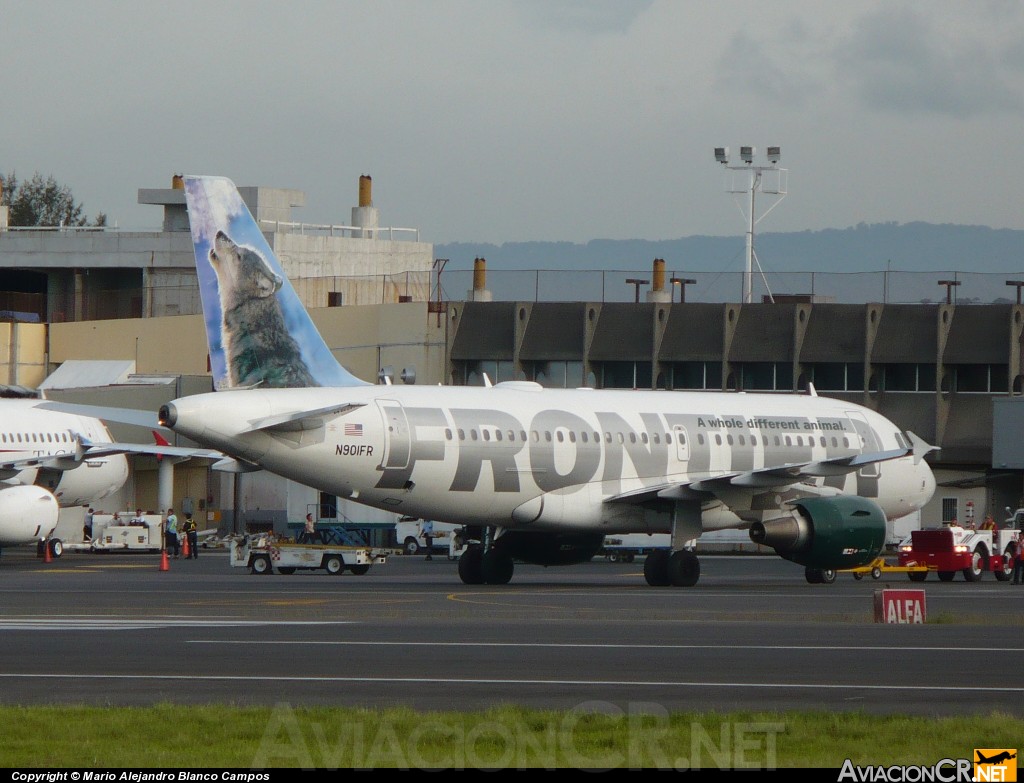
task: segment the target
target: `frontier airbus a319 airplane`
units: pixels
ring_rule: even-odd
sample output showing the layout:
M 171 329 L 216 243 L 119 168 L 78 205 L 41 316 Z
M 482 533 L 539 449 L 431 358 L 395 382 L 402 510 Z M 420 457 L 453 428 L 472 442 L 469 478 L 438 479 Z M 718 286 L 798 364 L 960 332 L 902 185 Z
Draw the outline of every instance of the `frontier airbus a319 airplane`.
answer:
M 886 539 L 886 522 L 917 511 L 932 497 L 936 483 L 923 455 L 934 448 L 870 409 L 814 394 L 766 394 L 545 388 L 525 380 L 478 387 L 370 385 L 341 368 L 317 332 L 234 185 L 225 178 L 189 176 L 184 183 L 217 392 L 174 400 L 160 409 L 161 424 L 205 446 L 312 487 L 377 508 L 466 526 L 475 542 L 459 559 L 459 574 L 465 584 L 508 584 L 517 561 L 550 565 L 585 562 L 596 553 L 608 533 L 671 533 L 671 550 L 647 556 L 643 570 L 650 585 L 692 586 L 700 579 L 694 543 L 704 532 L 736 527 L 805 569 L 809 582 L 831 582 L 836 570 L 866 565 L 879 554 Z

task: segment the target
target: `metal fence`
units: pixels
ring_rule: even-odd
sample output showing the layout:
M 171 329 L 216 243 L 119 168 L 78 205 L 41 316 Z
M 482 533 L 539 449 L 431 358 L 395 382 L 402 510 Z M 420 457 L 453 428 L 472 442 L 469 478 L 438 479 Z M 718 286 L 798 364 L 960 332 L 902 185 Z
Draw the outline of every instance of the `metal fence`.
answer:
M 943 303 L 962 304 L 1019 303 L 1024 280 L 1024 270 L 1017 272 L 989 273 L 954 271 L 903 272 L 899 271 L 852 272 L 782 272 L 755 276 L 752 301 L 786 300 L 795 296 L 818 302 L 855 303 Z M 652 274 L 632 270 L 593 270 L 541 269 L 513 271 L 487 269 L 485 288 L 495 301 L 542 301 L 645 302 L 651 287 Z M 676 302 L 742 302 L 743 272 L 715 273 L 665 269 L 664 295 Z M 443 297 L 448 300 L 470 299 L 474 272 L 470 270 L 444 270 L 442 284 Z

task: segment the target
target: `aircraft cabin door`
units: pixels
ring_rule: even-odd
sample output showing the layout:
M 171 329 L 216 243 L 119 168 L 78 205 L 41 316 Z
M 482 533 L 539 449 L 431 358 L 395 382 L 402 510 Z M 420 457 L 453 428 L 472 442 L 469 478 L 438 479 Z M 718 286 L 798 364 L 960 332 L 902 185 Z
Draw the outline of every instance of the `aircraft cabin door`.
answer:
M 382 467 L 386 469 L 405 468 L 409 463 L 411 449 L 410 430 L 407 418 L 403 406 L 396 400 L 376 400 L 383 419 L 385 440 L 384 455 L 381 461 Z
M 676 457 L 683 468 L 688 464 L 690 457 L 690 450 L 688 434 L 684 426 L 677 424 L 673 426 L 673 434 L 676 446 Z

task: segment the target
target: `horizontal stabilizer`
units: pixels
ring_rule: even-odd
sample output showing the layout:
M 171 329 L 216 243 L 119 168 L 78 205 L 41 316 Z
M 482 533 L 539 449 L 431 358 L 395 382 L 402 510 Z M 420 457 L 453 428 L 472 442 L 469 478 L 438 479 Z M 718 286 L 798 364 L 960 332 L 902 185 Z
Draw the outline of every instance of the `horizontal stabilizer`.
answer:
M 259 466 L 233 458 L 228 457 L 224 457 L 210 466 L 212 470 L 228 473 L 248 473 L 263 470 Z
M 353 410 L 364 407 L 364 403 L 348 403 L 340 405 L 334 405 L 312 410 L 299 410 L 248 421 L 250 426 L 238 434 L 242 434 L 260 431 L 271 431 L 288 432 L 313 429 L 323 426 L 325 417 L 343 415 Z
M 919 464 L 929 452 L 941 450 L 941 447 L 935 446 L 928 443 L 914 433 L 908 430 L 906 434 L 912 445 L 912 451 L 915 465 Z

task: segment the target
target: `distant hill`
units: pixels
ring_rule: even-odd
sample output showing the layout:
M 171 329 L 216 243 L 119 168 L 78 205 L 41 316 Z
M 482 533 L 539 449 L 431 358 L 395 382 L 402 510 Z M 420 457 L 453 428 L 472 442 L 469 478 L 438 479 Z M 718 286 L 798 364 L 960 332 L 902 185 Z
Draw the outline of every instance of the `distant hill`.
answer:
M 1024 269 L 1024 231 L 964 225 L 895 222 L 816 231 L 757 234 L 754 248 L 763 270 L 775 272 L 872 272 L 890 269 L 908 272 L 957 271 L 1008 273 Z M 654 258 L 664 258 L 668 270 L 694 272 L 734 272 L 743 270 L 745 253 L 744 235 L 724 237 L 694 236 L 670 240 L 618 240 L 596 239 L 583 244 L 567 242 L 511 242 L 500 245 L 469 243 L 435 244 L 435 257 L 449 258 L 449 270 L 469 270 L 478 256 L 486 259 L 488 270 L 557 269 L 649 270 Z

